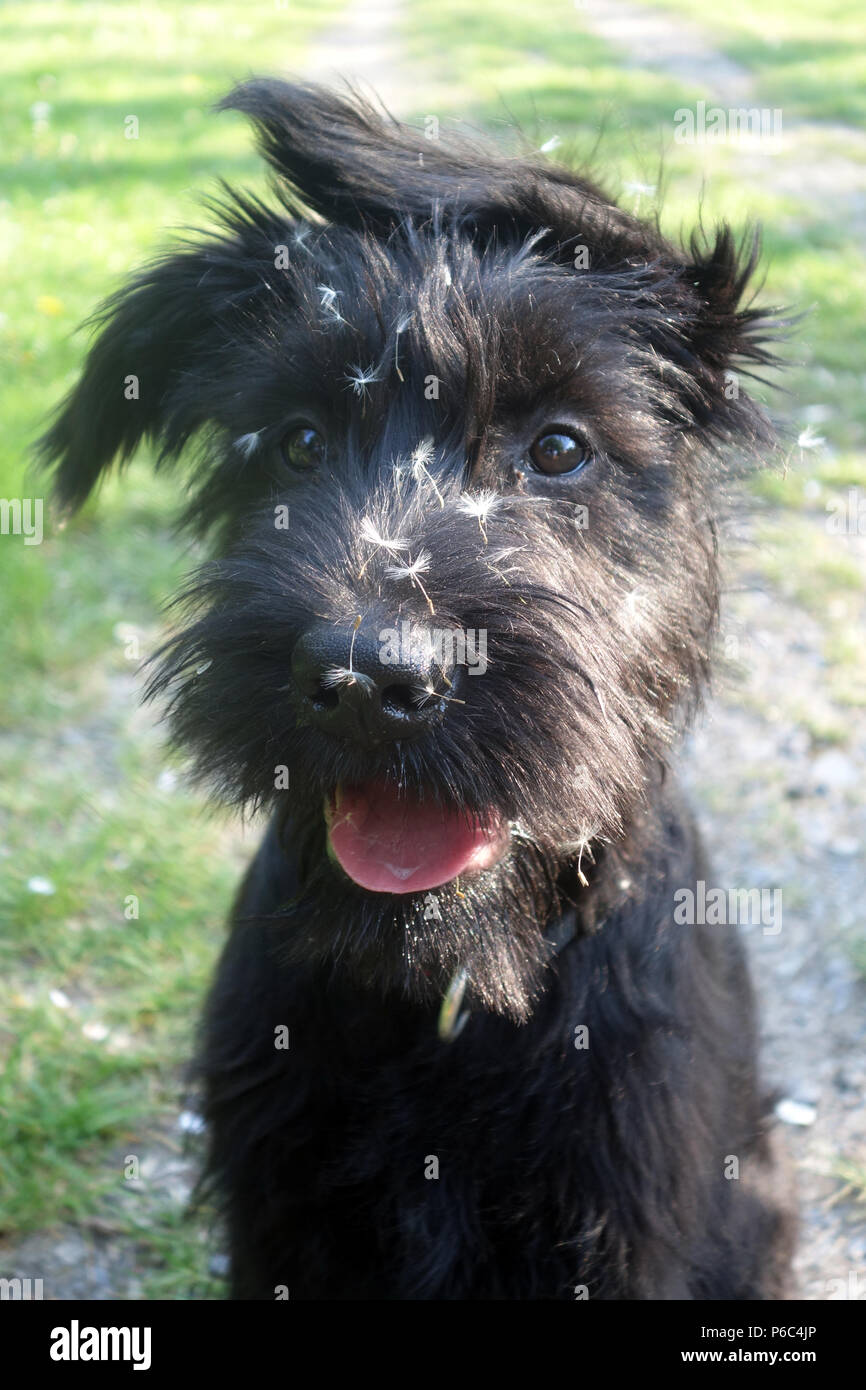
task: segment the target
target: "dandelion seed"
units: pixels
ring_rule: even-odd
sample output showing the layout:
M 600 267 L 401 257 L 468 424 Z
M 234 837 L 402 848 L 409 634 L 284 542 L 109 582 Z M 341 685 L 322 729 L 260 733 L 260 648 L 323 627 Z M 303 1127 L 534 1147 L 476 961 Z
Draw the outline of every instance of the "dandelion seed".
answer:
M 435 690 L 431 683 L 426 686 L 421 688 L 423 691 L 423 696 L 420 702 L 422 705 L 432 699 L 444 701 L 451 703 L 457 703 L 466 704 L 465 700 L 460 699 L 456 697 L 443 692 L 439 692 Z M 451 686 L 451 682 L 441 673 L 449 686 Z
M 242 435 L 234 441 L 233 446 L 245 459 L 250 458 L 252 454 L 256 451 L 262 431 L 260 430 Z
M 350 667 L 333 667 L 325 672 L 320 683 L 326 689 L 335 689 L 341 686 L 357 685 L 365 689 L 371 689 L 375 687 L 375 681 L 368 675 L 354 670 Z
M 489 557 L 489 562 L 485 562 L 487 568 L 505 583 L 507 587 L 512 587 L 506 576 L 511 573 L 521 573 L 521 567 L 513 565 L 504 570 L 496 567 L 501 561 L 526 549 L 525 545 L 500 549 Z
M 637 216 L 640 206 L 642 196 L 652 197 L 656 192 L 656 185 L 652 185 L 634 181 L 626 181 L 623 186 L 625 192 L 634 193 L 635 197 L 634 214 Z
M 412 320 L 412 314 L 410 313 L 402 317 L 398 322 L 395 328 L 395 346 L 394 365 L 397 374 L 402 384 L 404 378 L 399 366 L 398 356 L 399 352 L 399 341 L 401 334 L 407 330 Z
M 811 425 L 799 434 L 797 442 L 798 447 L 805 450 L 818 449 L 824 446 L 826 442 L 825 438 L 815 433 Z
M 358 397 L 365 398 L 370 385 L 377 383 L 380 379 L 376 372 L 375 366 L 371 366 L 365 369 L 358 365 L 353 365 L 346 379 L 352 386 L 353 390 Z
M 435 609 L 428 593 L 418 576 L 428 570 L 431 558 L 429 553 L 422 551 L 415 561 L 406 565 L 390 566 L 386 567 L 386 576 L 398 579 L 407 578 L 420 589 L 426 599 L 431 615 L 435 615 Z
M 500 505 L 503 499 L 491 491 L 483 491 L 474 496 L 466 494 L 462 497 L 459 504 L 459 510 L 478 519 L 479 527 L 486 546 L 488 539 L 484 525 L 494 510 Z
M 435 456 L 435 449 L 434 442 L 431 436 L 427 436 L 416 445 L 410 457 L 413 475 L 417 478 L 423 475 L 427 479 L 434 491 L 440 503 L 440 507 L 444 510 L 444 499 L 427 465 Z
M 354 620 L 352 636 L 350 644 L 349 661 L 349 672 L 355 675 L 353 668 L 353 659 L 354 647 L 357 633 L 362 621 L 362 615 L 358 614 Z
M 589 881 L 582 871 L 582 859 L 584 851 L 586 847 L 585 843 L 582 843 L 579 849 L 578 860 L 576 868 L 577 877 L 583 887 L 589 887 Z
M 338 291 L 327 285 L 321 284 L 316 286 L 319 293 L 321 306 L 324 312 L 329 315 L 334 322 L 344 323 L 346 321 L 341 314 L 337 305 Z
M 403 551 L 410 549 L 410 541 L 400 538 L 389 539 L 382 536 L 369 518 L 363 518 L 360 529 L 361 538 L 378 548 L 384 549 L 388 554 L 395 558 Z M 362 577 L 372 556 L 363 564 L 358 577 Z

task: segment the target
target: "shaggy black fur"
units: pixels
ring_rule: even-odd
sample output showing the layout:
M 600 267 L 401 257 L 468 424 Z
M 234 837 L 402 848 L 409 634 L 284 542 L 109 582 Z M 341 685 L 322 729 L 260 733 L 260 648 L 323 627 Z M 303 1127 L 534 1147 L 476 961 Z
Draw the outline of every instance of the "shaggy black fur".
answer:
M 673 893 L 707 876 L 694 829 L 668 769 L 669 752 L 705 681 L 718 597 L 715 519 L 732 473 L 772 443 L 768 421 L 727 373 L 769 360 L 769 316 L 741 303 L 757 254 L 724 230 L 681 251 L 569 170 L 453 140 L 427 141 L 354 95 L 254 80 L 223 103 L 251 115 L 276 178 L 273 206 L 227 191 L 219 230 L 163 257 L 108 303 L 83 376 L 43 442 L 64 504 L 78 506 L 107 467 L 149 437 L 168 463 L 195 439 L 199 448 L 185 520 L 217 537 L 216 554 L 184 595 L 189 618 L 164 651 L 150 688 L 169 695 L 173 734 L 220 796 L 273 812 L 270 828 L 243 885 L 204 1026 L 200 1059 L 211 1138 L 209 1174 L 226 1205 L 235 1297 L 382 1298 L 773 1298 L 783 1295 L 791 1232 L 774 1186 L 749 984 L 735 929 L 676 925 Z M 509 835 L 497 864 L 424 893 L 369 892 L 350 879 L 329 854 L 325 808 L 335 791 L 375 779 L 457 810 L 474 826 L 496 818 Z M 405 619 L 419 632 L 485 630 L 486 674 L 410 656 L 386 688 L 376 674 L 378 632 Z M 449 1042 L 436 1034 L 442 996 L 462 969 L 469 1017 Z M 539 472 L 532 445 L 551 431 L 576 442 L 572 472 Z

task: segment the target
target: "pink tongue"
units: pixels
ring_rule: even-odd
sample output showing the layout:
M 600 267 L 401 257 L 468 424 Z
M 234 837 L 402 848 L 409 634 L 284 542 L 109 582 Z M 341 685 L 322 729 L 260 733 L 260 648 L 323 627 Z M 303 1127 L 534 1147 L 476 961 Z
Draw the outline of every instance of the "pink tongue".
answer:
M 484 825 L 470 826 L 463 817 L 434 803 L 397 795 L 397 788 L 391 783 L 369 783 L 339 791 L 327 811 L 330 848 L 347 875 L 367 890 L 392 894 L 425 891 L 454 879 L 457 875 L 488 867 L 502 854 L 505 832 L 499 817 L 493 817 Z

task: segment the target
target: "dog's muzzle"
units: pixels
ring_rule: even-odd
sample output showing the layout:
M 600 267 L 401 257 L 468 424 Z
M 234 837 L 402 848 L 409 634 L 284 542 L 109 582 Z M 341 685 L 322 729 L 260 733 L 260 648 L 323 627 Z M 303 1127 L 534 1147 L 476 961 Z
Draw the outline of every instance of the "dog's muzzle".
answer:
M 381 613 L 374 612 L 355 619 L 354 625 L 319 623 L 297 640 L 292 657 L 292 675 L 300 701 L 300 715 L 307 723 L 337 737 L 369 746 L 391 741 L 419 737 L 441 720 L 461 681 L 461 669 L 434 643 L 432 629 L 404 623 L 404 641 Z

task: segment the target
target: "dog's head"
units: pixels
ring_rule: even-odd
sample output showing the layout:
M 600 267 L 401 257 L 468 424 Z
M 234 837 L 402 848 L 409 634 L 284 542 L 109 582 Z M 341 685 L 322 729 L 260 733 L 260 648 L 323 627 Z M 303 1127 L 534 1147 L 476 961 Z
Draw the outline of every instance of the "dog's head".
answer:
M 568 170 L 422 134 L 385 118 L 359 97 L 262 80 L 243 85 L 223 104 L 250 114 L 277 178 L 273 206 L 233 193 L 221 205 L 222 230 L 159 259 L 108 303 L 83 375 L 42 443 L 64 505 L 79 505 L 105 470 L 151 439 L 162 463 L 192 457 L 187 522 L 216 536 L 216 557 L 189 589 L 190 621 L 164 652 L 152 688 L 170 691 L 173 732 L 222 796 L 284 809 L 301 876 L 302 953 L 338 956 L 372 979 L 436 995 L 459 966 L 484 1005 L 524 1017 L 548 950 L 539 925 L 583 885 L 599 846 L 622 838 L 658 769 L 680 715 L 704 680 L 717 600 L 714 513 L 732 463 L 770 440 L 765 418 L 742 391 L 737 365 L 768 361 L 763 314 L 740 303 L 755 260 L 724 230 L 681 251 Z

